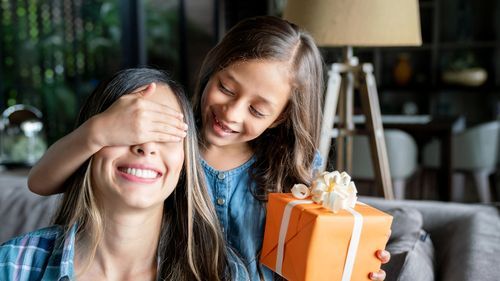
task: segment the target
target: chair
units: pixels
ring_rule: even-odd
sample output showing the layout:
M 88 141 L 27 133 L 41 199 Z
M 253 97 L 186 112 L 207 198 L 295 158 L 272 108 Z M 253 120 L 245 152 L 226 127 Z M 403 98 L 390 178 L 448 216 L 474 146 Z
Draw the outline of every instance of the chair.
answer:
M 394 191 L 394 195 L 396 199 L 402 199 L 405 197 L 406 181 L 417 169 L 417 145 L 414 139 L 407 133 L 400 130 L 392 129 L 385 129 L 384 133 L 387 150 L 390 173 Z M 364 135 L 355 135 L 353 138 L 353 162 L 351 175 L 354 180 L 358 179 L 363 180 L 374 180 L 374 175 L 373 168 L 368 137 Z
M 491 202 L 491 194 L 489 180 L 489 176 L 494 172 L 496 167 L 499 162 L 499 148 L 500 120 L 497 120 L 475 126 L 453 136 L 452 141 L 452 167 L 454 170 L 452 196 L 452 200 L 459 200 L 463 199 L 463 185 L 459 185 L 458 180 L 461 178 L 456 173 L 472 174 L 474 179 L 480 201 L 484 203 Z M 423 147 L 423 166 L 426 168 L 440 168 L 440 142 L 436 140 L 433 140 Z

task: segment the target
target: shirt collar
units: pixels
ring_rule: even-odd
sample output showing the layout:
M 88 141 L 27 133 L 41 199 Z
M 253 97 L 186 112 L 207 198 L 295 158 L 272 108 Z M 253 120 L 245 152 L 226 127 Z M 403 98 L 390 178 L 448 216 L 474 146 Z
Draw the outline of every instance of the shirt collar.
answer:
M 74 280 L 74 262 L 75 240 L 77 228 L 76 222 L 71 228 L 62 235 L 58 237 L 51 255 L 49 259 L 48 266 L 58 267 L 59 271 L 57 275 L 55 280 L 61 281 L 66 280 Z M 44 275 L 43 280 L 44 280 L 50 276 Z M 61 231 L 65 231 L 65 228 L 61 227 Z M 54 280 L 52 275 L 50 279 Z
M 65 235 L 64 243 L 61 260 L 61 268 L 60 275 L 57 280 L 61 280 L 62 277 L 67 277 L 71 279 L 74 275 L 74 266 L 73 261 L 74 263 L 75 244 L 75 240 L 77 229 L 77 224 L 75 223 Z
M 251 158 L 241 165 L 235 168 L 229 170 L 221 171 L 217 170 L 209 165 L 202 157 L 201 159 L 200 157 L 202 166 L 205 168 L 206 172 L 207 172 L 213 175 L 218 175 L 219 173 L 223 173 L 229 175 L 237 174 L 244 170 L 245 170 L 256 161 L 256 158 L 254 154 Z

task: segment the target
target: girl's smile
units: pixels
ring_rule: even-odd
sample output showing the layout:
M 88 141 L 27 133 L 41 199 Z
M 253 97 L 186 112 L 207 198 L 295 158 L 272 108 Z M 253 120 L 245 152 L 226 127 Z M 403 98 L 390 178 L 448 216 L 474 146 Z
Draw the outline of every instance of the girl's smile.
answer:
M 230 136 L 228 135 L 239 133 L 239 132 L 232 129 L 217 118 L 217 116 L 212 111 L 212 126 L 215 133 L 217 134 L 221 137 Z

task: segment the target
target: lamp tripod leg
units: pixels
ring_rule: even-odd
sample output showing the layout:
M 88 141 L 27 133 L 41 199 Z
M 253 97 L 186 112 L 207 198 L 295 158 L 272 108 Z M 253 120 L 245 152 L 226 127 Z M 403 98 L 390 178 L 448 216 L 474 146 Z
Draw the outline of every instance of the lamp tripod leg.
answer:
M 334 70 L 333 65 L 332 68 L 329 72 L 329 76 L 324 104 L 323 116 L 320 140 L 319 149 L 320 154 L 323 160 L 323 162 L 320 170 L 323 171 L 326 169 L 328 157 L 330 150 L 332 137 L 336 137 L 334 126 L 335 117 L 339 99 L 340 91 L 341 80 L 341 76 L 339 72 Z
M 361 100 L 363 111 L 366 118 L 366 125 L 369 135 L 374 172 L 377 185 L 383 187 L 384 197 L 387 199 L 394 199 L 394 195 L 390 173 L 388 158 L 382 123 L 379 103 L 375 79 L 373 75 L 373 66 L 368 63 L 362 65 L 362 69 L 359 73 Z

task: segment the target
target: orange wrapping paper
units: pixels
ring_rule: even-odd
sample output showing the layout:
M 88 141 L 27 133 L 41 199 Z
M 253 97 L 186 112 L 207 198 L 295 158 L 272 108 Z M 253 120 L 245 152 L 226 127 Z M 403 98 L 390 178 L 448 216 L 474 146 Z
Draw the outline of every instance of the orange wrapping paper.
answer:
M 295 206 L 292 210 L 284 245 L 282 275 L 289 280 L 294 281 L 305 280 L 324 281 L 341 280 L 354 223 L 354 218 L 352 214 L 345 210 L 334 213 L 318 204 L 302 204 Z M 357 203 L 354 210 L 362 214 L 363 222 L 360 240 L 352 273 L 351 280 L 370 280 L 368 276 L 370 272 L 377 272 L 380 268 L 381 262 L 375 255 L 377 250 L 384 249 L 389 237 L 392 220 L 391 216 L 367 205 Z M 291 194 L 275 193 L 269 195 L 265 232 L 260 262 L 275 271 L 279 235 L 284 209 L 289 202 L 296 200 Z

